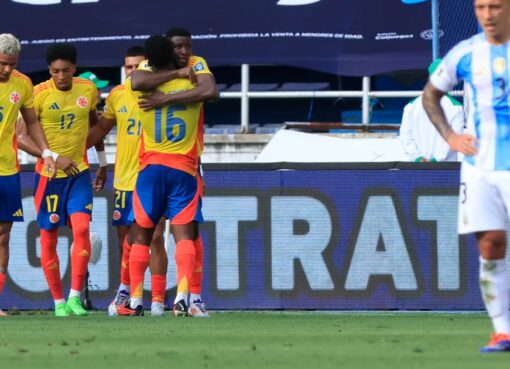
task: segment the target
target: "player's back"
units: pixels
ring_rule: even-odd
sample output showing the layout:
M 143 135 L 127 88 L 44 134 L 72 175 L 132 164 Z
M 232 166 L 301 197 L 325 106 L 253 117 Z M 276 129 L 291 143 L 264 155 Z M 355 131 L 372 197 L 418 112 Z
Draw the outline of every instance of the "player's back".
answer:
M 195 174 L 198 161 L 197 144 L 198 125 L 202 106 L 201 102 L 184 104 L 168 105 L 147 111 L 139 109 L 138 116 L 142 125 L 144 152 L 142 159 L 142 166 L 152 163 L 157 163 L 183 170 Z M 189 90 L 195 87 L 188 79 L 178 78 L 160 85 L 157 90 L 166 94 L 172 94 Z M 135 93 L 138 97 L 141 93 Z

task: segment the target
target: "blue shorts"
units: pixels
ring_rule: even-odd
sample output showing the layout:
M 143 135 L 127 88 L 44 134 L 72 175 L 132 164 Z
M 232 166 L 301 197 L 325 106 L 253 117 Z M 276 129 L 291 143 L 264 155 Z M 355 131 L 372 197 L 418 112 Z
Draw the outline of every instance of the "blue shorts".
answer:
M 150 228 L 154 227 L 162 216 L 170 219 L 172 224 L 186 224 L 195 221 L 199 223 L 203 223 L 203 217 L 201 211 L 201 201 L 199 187 L 197 182 L 197 178 L 183 171 L 160 165 L 149 165 L 138 173 L 133 200 L 133 208 L 134 218 L 137 224 L 145 228 Z
M 21 192 L 20 173 L 13 174 L 15 175 L 0 176 L 0 222 L 22 222 L 23 220 L 22 199 Z
M 132 211 L 132 201 L 133 191 L 125 191 L 114 189 L 114 209 L 112 217 L 112 226 L 130 226 L 132 222 L 132 217 L 129 216 Z
M 67 225 L 68 217 L 74 213 L 83 213 L 91 215 L 93 206 L 92 203 L 92 187 L 90 173 L 88 169 L 75 176 L 63 178 L 55 178 L 49 181 L 47 177 L 41 176 L 36 173 L 34 195 L 38 226 L 42 229 L 49 230 L 57 228 L 61 226 Z

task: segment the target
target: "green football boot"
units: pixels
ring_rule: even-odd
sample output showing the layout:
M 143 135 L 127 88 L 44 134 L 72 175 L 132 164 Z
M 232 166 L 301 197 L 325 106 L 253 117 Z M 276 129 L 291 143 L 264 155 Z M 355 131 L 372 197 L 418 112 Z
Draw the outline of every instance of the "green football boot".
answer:
M 70 316 L 72 313 L 65 302 L 64 302 L 57 304 L 55 307 L 55 316 L 57 317 L 61 317 Z
M 79 316 L 87 316 L 88 312 L 84 309 L 78 296 L 74 296 L 76 297 L 71 297 L 69 298 L 67 303 L 67 307 L 71 312 L 73 314 Z

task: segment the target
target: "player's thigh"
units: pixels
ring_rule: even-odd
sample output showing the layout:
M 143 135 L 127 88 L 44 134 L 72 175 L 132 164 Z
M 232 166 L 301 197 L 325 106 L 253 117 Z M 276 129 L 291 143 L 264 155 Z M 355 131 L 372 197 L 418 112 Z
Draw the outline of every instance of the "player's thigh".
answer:
M 114 210 L 112 216 L 112 225 L 117 227 L 124 226 L 128 227 L 131 225 L 132 221 L 129 216 L 132 211 L 132 203 L 133 191 L 125 191 L 114 189 Z
M 37 216 L 37 222 L 40 229 L 51 230 L 67 224 L 67 216 L 65 203 L 66 201 L 66 193 L 68 186 L 69 178 L 55 178 L 49 181 L 47 177 L 41 176 L 37 172 L 35 176 L 34 195 L 34 199 Z
M 0 222 L 6 222 L 10 223 L 23 221 L 22 199 L 19 173 L 7 176 L 0 176 Z
M 490 177 L 487 172 L 482 171 L 475 168 L 469 164 L 463 163 L 461 167 L 461 180 L 459 192 L 459 214 L 458 229 L 460 234 L 464 234 L 494 230 L 501 230 L 505 229 L 506 213 L 502 197 L 498 188 L 494 183 L 491 183 Z
M 147 228 L 153 228 L 164 214 L 166 205 L 166 188 L 168 185 L 165 181 L 165 177 L 166 167 L 158 165 L 149 165 L 139 172 L 137 179 L 133 196 L 133 212 L 135 221 L 141 226 Z
M 196 177 L 182 171 L 176 170 L 170 173 L 171 179 L 168 181 L 170 185 L 167 190 L 167 209 L 165 216 L 170 220 L 172 225 L 182 225 L 194 222 L 201 223 L 203 222 L 203 217 L 201 211 L 201 205 L 200 188 Z
M 70 215 L 78 212 L 92 215 L 93 203 L 93 193 L 90 172 L 88 169 L 80 173 L 76 176 L 70 179 L 69 187 L 67 191 L 66 208 L 68 214 Z

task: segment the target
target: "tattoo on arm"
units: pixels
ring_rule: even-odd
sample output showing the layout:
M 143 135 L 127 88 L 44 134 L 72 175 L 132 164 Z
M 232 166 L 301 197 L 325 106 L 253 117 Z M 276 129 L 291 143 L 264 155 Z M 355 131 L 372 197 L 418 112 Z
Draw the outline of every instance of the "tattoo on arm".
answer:
M 442 137 L 447 140 L 451 133 L 453 132 L 451 127 L 447 120 L 443 109 L 440 104 L 441 99 L 445 93 L 439 90 L 432 86 L 429 81 L 424 89 L 422 101 L 423 103 L 423 107 L 427 114 L 429 118 L 436 128 Z

